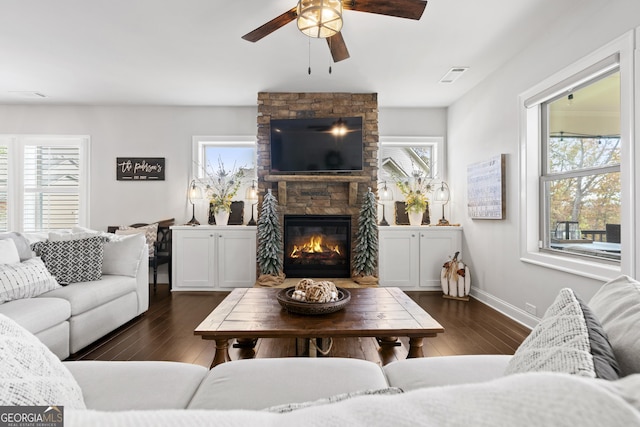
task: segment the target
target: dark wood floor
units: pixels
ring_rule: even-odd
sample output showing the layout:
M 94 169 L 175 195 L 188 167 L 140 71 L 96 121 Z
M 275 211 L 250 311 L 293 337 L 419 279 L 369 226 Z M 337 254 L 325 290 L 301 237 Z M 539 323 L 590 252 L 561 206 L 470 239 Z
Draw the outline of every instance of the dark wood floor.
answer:
M 167 285 L 159 285 L 155 296 L 151 290 L 149 311 L 111 334 L 69 358 L 69 360 L 157 360 L 178 361 L 210 366 L 214 353 L 214 344 L 193 334 L 195 328 L 226 296 L 227 292 L 184 292 L 170 293 Z M 406 293 L 445 327 L 445 333 L 424 340 L 424 356 L 438 356 L 464 354 L 512 354 L 530 331 L 526 328 L 474 299 L 468 302 L 444 299 L 436 292 L 408 292 Z M 406 357 L 408 350 L 408 339 L 401 339 L 401 346 L 380 348 L 374 338 L 345 338 L 335 339 L 329 356 L 359 358 L 383 364 Z M 255 357 L 294 357 L 302 345 L 293 339 L 260 339 L 255 348 Z M 253 357 L 253 350 L 232 348 L 229 353 L 232 359 Z

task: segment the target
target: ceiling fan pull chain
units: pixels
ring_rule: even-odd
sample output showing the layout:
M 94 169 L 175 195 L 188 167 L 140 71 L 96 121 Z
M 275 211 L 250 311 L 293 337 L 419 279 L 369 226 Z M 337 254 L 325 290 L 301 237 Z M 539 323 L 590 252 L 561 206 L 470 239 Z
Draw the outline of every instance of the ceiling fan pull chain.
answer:
M 311 38 L 309 36 L 308 39 L 308 74 L 311 75 L 311 68 L 310 64 L 311 60 L 310 43 Z
M 331 67 L 332 58 L 330 54 L 329 57 L 329 64 L 330 62 L 329 69 L 329 73 L 331 76 L 332 72 L 332 65 Z M 332 39 L 330 38 L 328 38 L 329 49 L 329 53 L 331 52 L 332 46 Z

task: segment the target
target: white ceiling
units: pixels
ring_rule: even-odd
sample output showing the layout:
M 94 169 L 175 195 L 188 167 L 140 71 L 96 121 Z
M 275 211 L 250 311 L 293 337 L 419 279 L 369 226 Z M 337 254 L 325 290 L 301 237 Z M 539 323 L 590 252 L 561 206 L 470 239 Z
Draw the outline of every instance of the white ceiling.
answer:
M 241 36 L 294 6 L 295 0 L 3 0 L 0 16 L 0 103 L 77 104 L 117 104 L 218 106 L 255 105 L 258 91 L 318 92 L 322 91 L 377 92 L 380 107 L 437 107 L 449 105 L 516 54 L 551 23 L 572 7 L 579 7 L 581 0 L 430 0 L 421 21 L 416 21 L 346 10 L 342 32 L 352 58 L 333 65 L 333 72 L 329 75 L 330 56 L 325 40 L 308 38 L 300 33 L 293 22 L 254 44 L 243 40 Z M 439 79 L 453 66 L 470 66 L 470 70 L 454 84 L 439 84 Z M 44 99 L 26 98 L 11 91 L 31 91 L 46 94 Z M 310 57 L 312 74 L 306 74 Z

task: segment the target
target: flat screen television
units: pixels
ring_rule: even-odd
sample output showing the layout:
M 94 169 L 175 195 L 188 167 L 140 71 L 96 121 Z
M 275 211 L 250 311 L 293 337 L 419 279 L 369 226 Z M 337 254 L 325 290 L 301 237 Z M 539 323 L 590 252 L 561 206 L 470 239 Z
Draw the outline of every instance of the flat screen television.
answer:
M 270 139 L 271 171 L 277 173 L 359 171 L 363 170 L 363 156 L 362 117 L 343 117 L 339 118 L 274 119 L 270 121 Z

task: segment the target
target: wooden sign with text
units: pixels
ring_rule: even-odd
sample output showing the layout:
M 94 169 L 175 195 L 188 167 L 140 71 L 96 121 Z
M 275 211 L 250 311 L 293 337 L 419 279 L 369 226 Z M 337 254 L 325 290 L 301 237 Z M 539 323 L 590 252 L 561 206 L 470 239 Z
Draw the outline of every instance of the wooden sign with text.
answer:
M 165 180 L 165 158 L 131 158 L 117 157 L 117 170 L 116 172 L 117 180 L 126 181 L 161 181 Z

